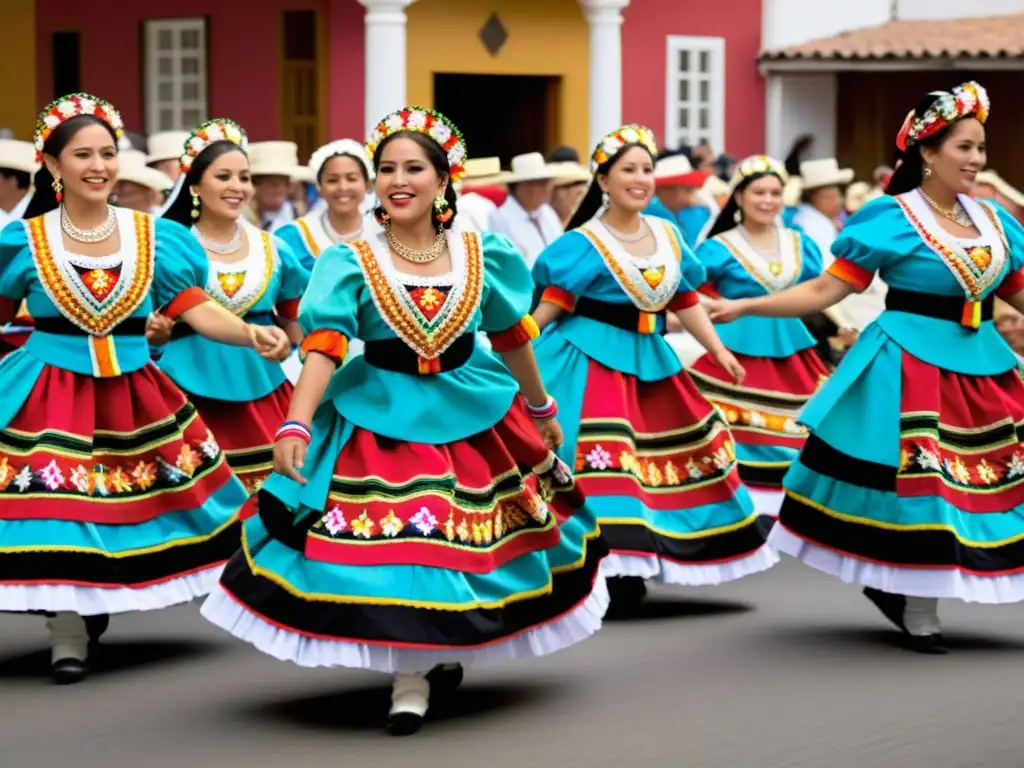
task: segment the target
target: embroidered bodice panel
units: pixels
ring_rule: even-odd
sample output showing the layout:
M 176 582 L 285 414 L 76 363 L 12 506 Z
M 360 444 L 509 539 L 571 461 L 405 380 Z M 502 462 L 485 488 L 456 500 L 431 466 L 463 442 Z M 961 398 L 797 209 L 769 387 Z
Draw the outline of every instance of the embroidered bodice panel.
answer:
M 793 285 L 798 281 L 803 270 L 802 250 L 799 235 L 779 224 L 775 230 L 775 245 L 774 254 L 768 256 L 755 247 L 737 226 L 713 238 L 721 244 L 746 272 L 770 294 L 781 291 Z
M 241 261 L 230 263 L 209 259 L 209 273 L 206 290 L 211 297 L 234 314 L 242 316 L 258 303 L 265 294 L 278 267 L 279 259 L 269 237 L 251 225 L 243 225 L 247 238 L 247 254 Z

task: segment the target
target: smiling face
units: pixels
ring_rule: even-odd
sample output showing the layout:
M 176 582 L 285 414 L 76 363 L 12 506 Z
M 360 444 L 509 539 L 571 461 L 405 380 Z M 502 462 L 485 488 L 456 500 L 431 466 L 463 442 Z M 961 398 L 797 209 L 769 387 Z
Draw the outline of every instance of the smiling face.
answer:
M 756 224 L 765 225 L 773 224 L 783 208 L 783 185 L 781 180 L 773 174 L 767 174 L 749 183 L 742 191 L 737 193 L 735 198 L 737 203 L 743 212 L 743 220 Z
M 430 216 L 435 198 L 444 194 L 448 180 L 448 175 L 438 171 L 432 163 L 425 147 L 410 135 L 397 134 L 379 151 L 380 157 L 376 178 L 376 193 L 385 211 L 394 222 L 406 226 L 411 226 Z M 428 138 L 423 141 L 433 141 Z
M 944 185 L 956 194 L 969 194 L 973 187 L 978 173 L 984 169 L 987 159 L 984 126 L 975 118 L 966 118 L 954 124 L 949 133 L 937 148 L 933 148 L 921 145 L 921 154 L 925 167 L 931 169 L 933 180 Z
M 655 189 L 653 158 L 644 147 L 634 146 L 625 150 L 613 164 L 606 176 L 598 175 L 598 181 L 603 191 L 609 195 L 609 207 L 615 207 L 628 213 L 637 213 L 645 209 L 653 197 Z
M 248 159 L 244 153 L 237 149 L 233 149 L 215 158 L 202 174 L 198 185 L 191 187 L 190 192 L 199 196 L 202 205 L 201 209 L 202 219 L 214 218 L 236 220 L 242 215 L 244 207 L 253 196 L 253 188 Z
M 54 179 L 60 179 L 63 185 L 65 198 L 75 198 L 94 203 L 105 202 L 109 197 L 116 181 L 119 166 L 116 145 L 110 132 L 102 125 L 91 123 L 79 128 L 56 158 L 45 154 L 44 159 Z
M 331 211 L 337 215 L 349 215 L 361 206 L 370 188 L 365 169 L 361 163 L 351 156 L 340 155 L 331 158 L 326 162 L 320 172 L 320 178 L 318 187 L 320 196 L 327 201 Z

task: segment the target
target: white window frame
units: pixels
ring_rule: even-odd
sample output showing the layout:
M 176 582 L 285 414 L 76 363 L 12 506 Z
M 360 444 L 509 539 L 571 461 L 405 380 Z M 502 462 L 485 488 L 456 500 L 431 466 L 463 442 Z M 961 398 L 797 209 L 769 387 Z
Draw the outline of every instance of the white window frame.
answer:
M 144 21 L 145 36 L 145 73 L 144 90 L 147 133 L 151 134 L 164 130 L 191 130 L 207 119 L 209 114 L 208 87 L 207 24 L 204 17 L 149 19 Z M 199 47 L 195 52 L 182 50 L 179 43 L 181 33 L 195 30 L 199 37 Z M 183 75 L 181 69 L 183 58 L 198 58 L 199 63 L 197 75 Z M 183 85 L 187 82 L 197 84 L 198 99 L 185 101 L 182 96 Z M 175 44 L 169 52 L 159 48 L 159 36 L 165 32 L 171 32 Z M 161 101 L 160 96 L 160 84 L 170 80 L 173 93 L 171 101 Z M 172 73 L 169 77 L 160 74 L 159 60 L 167 57 L 172 58 Z M 185 124 L 183 117 L 184 110 L 199 110 L 200 122 Z M 161 111 L 168 108 L 174 112 L 174 123 L 169 126 L 161 124 Z
M 666 84 L 666 129 L 664 135 L 664 146 L 673 150 L 685 144 L 694 146 L 702 134 L 709 142 L 716 155 L 726 152 L 725 142 L 726 50 L 726 40 L 722 37 L 669 35 L 667 39 Z M 691 62 L 696 61 L 702 52 L 710 56 L 709 89 L 709 120 L 707 129 L 698 129 L 700 103 L 695 100 L 699 95 L 699 73 L 693 70 L 683 74 L 679 69 L 679 56 L 682 51 L 689 51 Z M 689 81 L 690 101 L 684 103 L 679 98 L 679 83 L 686 77 Z M 688 104 L 690 128 L 684 129 L 679 126 L 679 112 Z

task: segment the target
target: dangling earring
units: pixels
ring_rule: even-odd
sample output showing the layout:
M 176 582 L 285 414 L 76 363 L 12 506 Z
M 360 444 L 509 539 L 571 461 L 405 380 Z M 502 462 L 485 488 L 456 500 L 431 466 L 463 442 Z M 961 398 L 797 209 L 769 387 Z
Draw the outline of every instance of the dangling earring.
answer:
M 55 195 L 57 203 L 61 205 L 63 198 L 63 186 L 62 182 L 60 178 L 54 178 L 54 179 L 51 185 Z
M 390 217 L 382 206 L 378 206 L 372 210 L 374 218 L 379 225 L 384 226 L 390 219 Z
M 434 201 L 434 206 L 435 216 L 438 222 L 439 227 L 450 220 L 454 216 L 454 212 L 451 208 L 447 200 L 444 196 L 438 195 Z
M 930 167 L 926 166 L 924 169 L 923 174 L 923 178 L 927 180 L 932 175 L 932 171 Z
M 194 220 L 198 220 L 200 217 L 200 207 L 201 203 L 198 195 L 193 192 L 192 195 L 192 203 L 191 218 Z
M 736 224 L 742 223 L 744 217 L 743 214 L 743 209 L 737 208 L 733 215 L 733 219 Z

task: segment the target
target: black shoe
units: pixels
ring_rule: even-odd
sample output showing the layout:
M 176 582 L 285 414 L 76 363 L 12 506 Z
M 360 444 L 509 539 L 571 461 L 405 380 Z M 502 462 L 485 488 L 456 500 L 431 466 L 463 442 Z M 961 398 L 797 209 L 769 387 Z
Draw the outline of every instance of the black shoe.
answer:
M 463 682 L 464 676 L 464 670 L 461 664 L 447 665 L 442 664 L 432 668 L 425 676 L 430 686 L 431 697 L 447 695 L 455 692 Z
M 880 612 L 902 632 L 908 635 L 904 620 L 904 613 L 906 605 L 906 600 L 905 596 L 887 593 L 870 587 L 865 587 L 863 593 L 880 611 Z
M 609 618 L 627 618 L 635 615 L 638 611 L 646 596 L 647 592 L 645 581 L 638 577 L 615 577 L 607 580 L 610 602 L 607 614 Z
M 106 614 L 101 614 L 83 617 L 89 637 L 89 642 L 94 645 L 98 643 L 103 634 L 108 630 L 110 622 L 110 616 Z
M 929 655 L 946 655 L 948 650 L 943 643 L 941 635 L 935 634 L 923 636 L 906 635 L 906 644 L 908 649 L 920 654 Z
M 87 676 L 88 668 L 86 661 L 73 658 L 60 659 L 53 663 L 51 669 L 53 682 L 58 685 L 69 685 L 79 683 Z
M 421 728 L 424 719 L 422 716 L 408 712 L 397 712 L 389 715 L 388 721 L 386 727 L 387 733 L 393 736 L 406 736 L 414 734 Z

